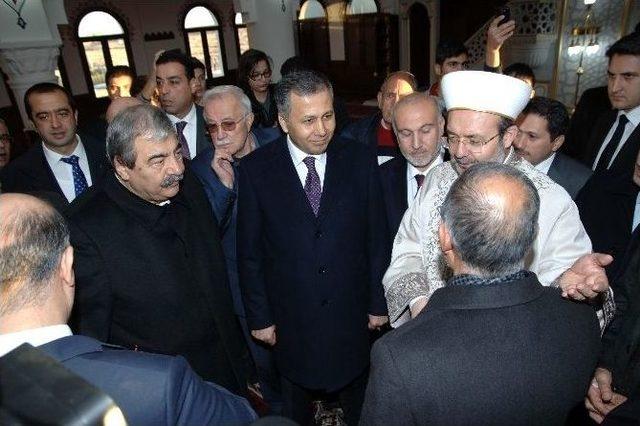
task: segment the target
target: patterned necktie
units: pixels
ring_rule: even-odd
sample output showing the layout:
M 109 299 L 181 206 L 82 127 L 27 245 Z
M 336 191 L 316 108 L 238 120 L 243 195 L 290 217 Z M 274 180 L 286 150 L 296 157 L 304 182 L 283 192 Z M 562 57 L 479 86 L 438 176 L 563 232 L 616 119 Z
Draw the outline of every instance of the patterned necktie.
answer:
M 415 198 L 424 182 L 425 176 L 421 174 L 416 174 L 414 177 L 417 183 L 417 186 L 418 188 L 414 197 Z
M 181 121 L 176 123 L 176 127 L 179 143 L 180 141 L 182 156 L 186 159 L 191 159 L 191 155 L 187 141 L 183 133 L 184 129 L 188 123 L 185 121 Z
M 322 191 L 320 179 L 315 167 L 315 157 L 306 157 L 303 161 L 307 167 L 308 171 L 304 187 L 305 192 L 315 215 L 317 216 L 319 208 Z
M 618 125 L 611 139 L 603 151 L 595 169 L 597 171 L 607 170 L 612 159 L 613 155 L 619 144 L 622 138 L 625 128 L 626 124 L 628 121 L 626 115 L 622 114 L 619 118 Z
M 69 157 L 60 158 L 63 162 L 72 165 L 72 170 L 74 185 L 75 195 L 76 197 L 83 193 L 88 187 L 85 175 L 80 167 L 79 162 L 79 156 L 73 155 Z

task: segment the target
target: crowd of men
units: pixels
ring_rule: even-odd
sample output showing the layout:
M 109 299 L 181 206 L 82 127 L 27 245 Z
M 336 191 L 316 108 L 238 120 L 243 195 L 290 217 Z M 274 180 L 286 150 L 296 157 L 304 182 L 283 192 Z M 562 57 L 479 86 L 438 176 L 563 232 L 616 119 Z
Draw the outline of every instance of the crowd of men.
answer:
M 462 44 L 444 41 L 439 46 L 434 69 L 439 81 L 422 89 L 406 70 L 388 74 L 377 93 L 378 111 L 336 130 L 336 101 L 330 80 L 297 60 L 274 87 L 270 87 L 271 65 L 257 53 L 257 72 L 249 68 L 250 79 L 270 88 L 265 101 L 275 103 L 277 122 L 265 126 L 255 121 L 256 97 L 234 84 L 204 89 L 204 65 L 176 50 L 159 53 L 149 79 L 140 86 L 124 66 L 106 72 L 110 108 L 94 124 L 105 133 L 79 131 L 76 101 L 66 88 L 50 83 L 37 83 L 24 94 L 25 109 L 41 141 L 10 162 L 11 136 L 4 120 L 0 126 L 0 356 L 28 342 L 111 396 L 131 424 L 250 424 L 259 414 L 281 415 L 304 426 L 330 415 L 347 425 L 474 424 L 619 424 L 640 419 L 640 239 L 637 228 L 640 221 L 640 33 L 624 36 L 607 49 L 609 108 L 580 103 L 574 117 L 589 115 L 582 108 L 601 108 L 599 120 L 587 123 L 589 140 L 576 140 L 568 109 L 557 100 L 534 96 L 535 75 L 524 63 L 501 69 L 499 50 L 516 26 L 497 17 L 489 26 L 485 71 L 468 71 L 468 53 Z

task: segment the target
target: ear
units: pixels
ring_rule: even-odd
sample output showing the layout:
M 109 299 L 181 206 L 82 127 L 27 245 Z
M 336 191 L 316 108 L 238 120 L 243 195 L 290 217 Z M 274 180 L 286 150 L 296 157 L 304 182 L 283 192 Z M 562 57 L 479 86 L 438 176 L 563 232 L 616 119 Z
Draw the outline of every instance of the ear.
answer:
M 114 157 L 114 167 L 117 175 L 124 181 L 128 181 L 130 177 L 129 178 L 129 173 L 130 169 L 124 164 L 119 156 Z
M 564 142 L 566 136 L 562 135 L 557 137 L 552 141 L 551 146 L 551 148 L 553 152 L 557 152 L 560 149 Z
M 78 121 L 78 111 L 76 111 L 78 110 L 74 111 L 74 115 L 76 123 L 77 125 Z
M 59 277 L 63 292 L 68 302 L 68 307 L 70 313 L 73 305 L 75 294 L 75 276 L 73 268 L 74 252 L 73 247 L 69 245 L 63 252 L 59 266 Z
M 254 121 L 255 116 L 254 115 L 252 112 L 250 112 L 245 119 L 247 127 L 250 130 Z
M 438 230 L 439 241 L 442 252 L 445 253 L 449 252 L 453 249 L 451 236 L 443 221 L 441 222 Z
M 504 149 L 509 149 L 512 145 L 516 138 L 519 130 L 518 129 L 517 125 L 513 125 L 506 129 L 503 138 Z
M 377 95 L 378 108 L 381 110 L 382 110 L 382 100 L 383 94 L 382 96 L 382 91 L 379 91 Z
M 278 114 L 278 120 L 280 125 L 282 129 L 285 133 L 289 133 L 288 130 L 286 118 L 280 114 Z
M 442 74 L 442 68 L 440 64 L 435 64 L 434 67 L 435 74 L 438 76 L 441 76 Z
M 444 136 L 444 132 L 445 120 L 441 113 L 438 110 L 438 122 L 439 136 L 442 137 Z

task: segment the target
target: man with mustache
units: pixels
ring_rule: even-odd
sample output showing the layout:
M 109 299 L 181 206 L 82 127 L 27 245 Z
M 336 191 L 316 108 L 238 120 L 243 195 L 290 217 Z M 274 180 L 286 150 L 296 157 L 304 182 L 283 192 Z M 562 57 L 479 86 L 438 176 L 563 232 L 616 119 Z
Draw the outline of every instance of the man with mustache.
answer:
M 75 315 L 71 320 L 76 332 L 131 349 L 184 356 L 196 372 L 206 380 L 219 384 L 233 392 L 242 395 L 246 389 L 248 352 L 234 313 L 220 241 L 220 234 L 202 187 L 184 166 L 181 148 L 173 125 L 162 111 L 149 105 L 139 105 L 128 108 L 116 115 L 107 131 L 107 154 L 114 170 L 100 187 L 92 188 L 87 197 L 72 206 L 68 214 L 72 241 L 76 255 L 74 262 L 77 284 Z
M 413 204 L 403 218 L 394 242 L 391 264 L 383 280 L 392 325 L 398 326 L 415 316 L 425 307 L 430 296 L 443 285 L 450 272 L 446 267 L 438 243 L 439 209 L 453 182 L 467 169 L 475 163 L 494 162 L 508 164 L 522 171 L 536 185 L 541 201 L 538 231 L 532 247 L 525 259 L 525 269 L 536 273 L 542 285 L 561 286 L 563 295 L 581 300 L 595 298 L 609 289 L 603 267 L 611 261 L 610 256 L 591 254 L 591 243 L 580 221 L 577 208 L 566 191 L 552 180 L 515 154 L 512 145 L 518 131 L 514 121 L 530 99 L 531 87 L 520 80 L 503 75 L 473 71 L 464 71 L 447 74 L 442 81 L 442 93 L 448 110 L 446 127 L 447 137 L 445 145 L 451 153 L 451 160 L 436 167 L 428 174 Z

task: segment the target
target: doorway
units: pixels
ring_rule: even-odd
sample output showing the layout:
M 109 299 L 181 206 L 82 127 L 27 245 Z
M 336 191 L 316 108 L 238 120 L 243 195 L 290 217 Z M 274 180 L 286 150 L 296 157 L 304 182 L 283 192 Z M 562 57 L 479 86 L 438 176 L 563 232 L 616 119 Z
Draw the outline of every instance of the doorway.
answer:
M 428 10 L 423 4 L 415 2 L 408 10 L 409 20 L 410 67 L 410 71 L 416 77 L 419 87 L 428 87 L 429 83 L 430 65 L 429 61 L 430 55 L 430 24 Z

